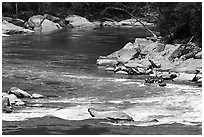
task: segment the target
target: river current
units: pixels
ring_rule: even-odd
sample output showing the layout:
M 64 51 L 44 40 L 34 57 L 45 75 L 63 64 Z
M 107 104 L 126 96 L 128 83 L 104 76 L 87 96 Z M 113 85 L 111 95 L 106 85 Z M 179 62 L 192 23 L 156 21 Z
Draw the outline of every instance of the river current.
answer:
M 39 93 L 46 97 L 42 99 L 26 99 L 27 107 L 16 107 L 11 114 L 2 114 L 2 120 L 9 121 L 18 121 L 25 120 L 29 118 L 42 117 L 50 114 L 63 119 L 70 120 L 81 120 L 91 118 L 87 110 L 89 107 L 102 108 L 109 110 L 119 110 L 125 112 L 133 117 L 134 121 L 138 121 L 140 126 L 148 126 L 152 124 L 163 124 L 180 123 L 188 125 L 195 125 L 201 123 L 202 109 L 202 89 L 197 87 L 183 85 L 169 84 L 168 82 L 166 87 L 159 87 L 155 85 L 147 85 L 143 84 L 144 80 L 137 78 L 133 78 L 124 75 L 108 72 L 96 65 L 96 59 L 100 56 L 107 55 L 122 48 L 127 42 L 134 42 L 136 37 L 145 37 L 150 35 L 146 31 L 140 28 L 103 28 L 105 29 L 87 30 L 89 31 L 64 29 L 50 33 L 36 33 L 29 35 L 18 35 L 6 37 L 2 37 L 2 91 L 6 91 L 15 86 L 30 93 Z M 152 123 L 145 122 L 156 118 L 160 122 Z

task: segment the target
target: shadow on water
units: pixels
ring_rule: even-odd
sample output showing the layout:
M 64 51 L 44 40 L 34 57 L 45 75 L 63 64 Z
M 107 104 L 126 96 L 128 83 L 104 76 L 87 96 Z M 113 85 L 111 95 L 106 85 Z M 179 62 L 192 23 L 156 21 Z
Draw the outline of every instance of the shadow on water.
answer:
M 44 127 L 30 128 L 26 129 L 28 128 L 21 129 L 16 131 L 12 131 L 3 133 L 3 135 L 54 135 L 52 134 L 57 135 L 64 135 L 62 134 L 67 135 L 99 135 L 104 134 L 109 131 L 107 128 L 99 127 L 94 128 L 89 126 L 90 125 L 83 125 L 83 126 L 75 128 L 76 129 L 62 130 L 55 130 Z

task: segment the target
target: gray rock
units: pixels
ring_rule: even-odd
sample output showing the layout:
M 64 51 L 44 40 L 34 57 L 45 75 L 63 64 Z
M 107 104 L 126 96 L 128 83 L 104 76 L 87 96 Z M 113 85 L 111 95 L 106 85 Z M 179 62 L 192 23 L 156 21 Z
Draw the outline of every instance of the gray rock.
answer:
M 70 24 L 75 28 L 81 28 L 79 29 L 88 28 L 95 28 L 95 25 L 89 21 L 87 19 L 77 15 L 70 15 L 68 16 L 64 19 L 70 23 L 68 24 Z
M 18 102 L 22 102 L 22 100 L 17 98 L 17 96 L 13 94 L 9 94 L 11 95 L 3 96 L 9 98 L 10 103 L 15 105 L 17 101 Z
M 12 87 L 8 93 L 9 94 L 13 94 L 20 98 L 32 98 L 32 96 L 28 93 L 27 92 L 20 89 L 16 87 Z
M 95 117 L 105 119 L 103 118 L 112 120 L 117 121 L 122 121 L 120 120 L 125 121 L 134 121 L 133 118 L 124 112 L 118 111 L 110 111 L 100 110 L 93 108 L 89 108 L 88 111 L 92 117 Z
M 47 31 L 51 31 L 56 30 L 62 27 L 57 23 L 55 23 L 47 19 L 46 18 L 51 16 L 52 15 L 48 16 L 46 13 L 44 16 L 40 15 L 33 16 L 30 18 L 29 18 L 28 22 L 25 23 L 25 27 L 29 29 L 32 29 L 36 31 L 43 31 L 43 32 Z
M 2 23 L 2 33 L 5 34 L 14 34 L 25 33 L 29 33 L 34 32 L 28 29 L 26 29 L 22 27 L 17 26 L 4 20 Z
M 191 81 L 195 78 L 196 74 L 191 74 L 181 73 L 178 75 L 179 76 L 172 80 L 177 81 Z
M 57 30 L 63 28 L 57 23 L 55 23 L 47 19 L 45 19 L 42 23 L 41 25 L 42 29 L 41 31 L 44 32 L 52 31 Z
M 23 101 L 18 101 L 20 102 L 16 102 L 15 105 L 18 106 L 25 106 L 27 104 Z
M 12 109 L 10 101 L 8 97 L 3 97 L 2 100 L 2 112 L 7 113 L 11 113 L 12 111 Z
M 32 98 L 36 99 L 39 98 L 43 98 L 45 97 L 39 94 L 35 93 L 33 95 L 32 93 Z

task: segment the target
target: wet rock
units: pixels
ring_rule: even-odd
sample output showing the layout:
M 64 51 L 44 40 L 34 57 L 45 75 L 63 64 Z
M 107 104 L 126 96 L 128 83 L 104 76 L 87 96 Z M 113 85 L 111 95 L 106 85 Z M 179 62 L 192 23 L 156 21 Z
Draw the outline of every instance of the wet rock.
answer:
M 32 96 L 28 93 L 27 92 L 20 89 L 16 87 L 12 87 L 8 93 L 9 94 L 13 94 L 20 98 L 32 98 Z
M 17 98 L 17 96 L 13 94 L 8 95 L 3 97 L 8 97 L 11 104 L 15 105 L 17 101 L 18 102 L 22 102 L 22 100 Z
M 194 77 L 195 79 L 196 74 L 189 74 L 185 73 L 181 73 L 178 75 L 179 76 L 172 80 L 177 81 L 193 81 Z
M 44 98 L 44 96 L 36 93 L 34 93 L 33 95 L 32 93 L 32 98 L 36 99 L 40 98 Z
M 113 67 L 108 67 L 104 70 L 109 71 L 114 71 L 116 69 Z
M 128 72 L 121 70 L 117 71 L 114 73 L 120 74 L 124 74 L 128 75 Z
M 22 27 L 17 26 L 4 20 L 2 23 L 2 33 L 5 34 L 14 34 L 25 33 L 29 33 L 34 32 L 28 29 L 26 29 Z
M 88 111 L 92 117 L 102 118 L 103 119 L 105 118 L 110 120 L 119 121 L 134 121 L 133 118 L 124 112 L 117 111 L 113 111 L 107 110 L 108 111 L 104 110 L 101 110 L 93 108 L 89 108 Z
M 25 106 L 27 104 L 23 101 L 18 101 L 20 102 L 16 102 L 15 105 L 16 106 Z
M 8 97 L 3 97 L 2 100 L 2 112 L 5 113 L 11 113 L 12 111 L 12 109 L 10 101 Z
M 95 28 L 95 25 L 89 21 L 87 19 L 77 15 L 70 15 L 68 16 L 64 19 L 70 23 L 68 24 L 70 24 L 75 28 L 81 28 L 79 29 L 88 28 L 93 28 L 91 29 Z

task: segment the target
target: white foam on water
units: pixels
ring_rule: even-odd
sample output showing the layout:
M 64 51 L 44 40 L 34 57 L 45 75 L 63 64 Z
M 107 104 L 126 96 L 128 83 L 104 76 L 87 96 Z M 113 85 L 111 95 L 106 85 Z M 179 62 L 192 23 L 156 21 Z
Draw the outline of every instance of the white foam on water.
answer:
M 8 113 L 2 113 L 2 120 L 7 121 L 21 121 L 26 120 L 30 118 L 37 118 L 42 117 L 56 111 L 58 109 L 56 108 L 38 108 L 34 107 L 36 108 L 28 108 L 21 110 L 20 110 L 16 112 Z
M 182 87 L 182 88 L 174 90 L 171 90 L 159 96 L 151 97 L 140 99 L 142 98 L 137 98 L 129 100 L 132 103 L 137 103 L 136 105 L 126 109 L 123 111 L 125 112 L 132 116 L 135 121 L 148 121 L 154 118 L 155 118 L 160 121 L 155 124 L 168 124 L 176 122 L 188 125 L 193 125 L 193 122 L 198 122 L 198 123 L 202 121 L 202 102 L 201 89 L 193 88 L 189 88 L 187 91 L 185 86 L 185 88 Z M 141 125 L 148 125 L 148 123 L 144 123 Z M 184 91 L 182 90 L 185 89 Z
M 99 100 L 99 98 L 93 97 L 82 97 L 80 98 L 65 98 L 57 100 L 50 100 L 47 102 L 52 103 L 65 103 L 80 104 L 85 104 L 96 103 L 100 104 L 105 102 Z
M 117 82 L 124 82 L 128 80 L 129 79 L 124 79 L 120 78 L 122 79 L 115 79 L 112 81 Z

